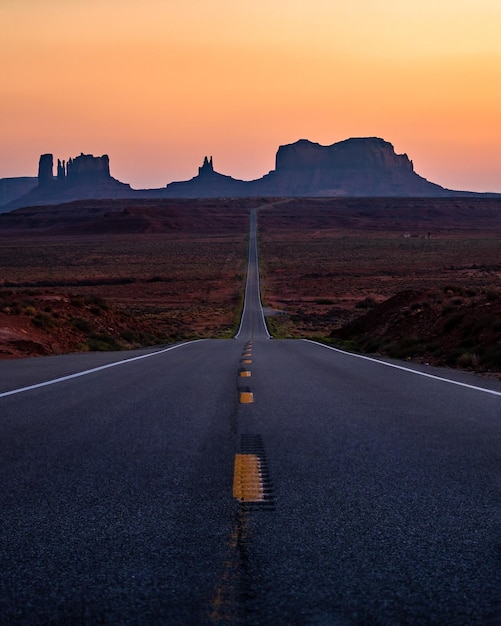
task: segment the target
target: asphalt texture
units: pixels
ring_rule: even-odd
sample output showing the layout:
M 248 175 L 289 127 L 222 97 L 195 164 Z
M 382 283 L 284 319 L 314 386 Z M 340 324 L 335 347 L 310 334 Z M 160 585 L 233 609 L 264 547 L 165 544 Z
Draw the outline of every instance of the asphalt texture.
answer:
M 307 341 L 269 339 L 259 299 L 254 218 L 252 220 L 245 308 L 237 339 L 202 341 L 133 353 L 72 355 L 0 363 L 0 625 L 146 624 L 327 625 L 501 625 L 501 384 L 463 373 L 360 358 Z M 259 451 L 268 494 L 265 502 L 246 503 L 232 497 L 234 455 L 250 447 Z M 241 391 L 251 392 L 253 402 L 241 403 Z

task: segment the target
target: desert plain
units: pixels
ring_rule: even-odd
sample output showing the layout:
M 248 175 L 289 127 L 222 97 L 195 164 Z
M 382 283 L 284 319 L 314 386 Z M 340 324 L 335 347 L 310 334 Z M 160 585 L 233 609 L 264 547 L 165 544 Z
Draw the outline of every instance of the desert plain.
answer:
M 257 209 L 262 296 L 270 330 L 276 338 L 313 337 L 347 349 L 444 366 L 459 367 L 498 377 L 501 372 L 501 200 L 493 198 L 457 198 L 258 198 L 179 200 L 87 200 L 51 206 L 25 208 L 0 215 L 0 358 L 18 358 L 78 351 L 128 349 L 202 337 L 232 338 L 238 326 L 245 284 L 249 213 Z

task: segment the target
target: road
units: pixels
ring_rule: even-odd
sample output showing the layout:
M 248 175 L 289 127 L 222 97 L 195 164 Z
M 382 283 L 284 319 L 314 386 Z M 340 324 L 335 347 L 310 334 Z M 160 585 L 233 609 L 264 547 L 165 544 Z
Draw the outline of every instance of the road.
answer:
M 206 340 L 133 353 L 74 355 L 0 362 L 1 481 L 0 572 L 0 623 L 9 625 L 144 624 L 357 625 L 501 624 L 500 593 L 501 384 L 464 373 L 362 358 L 306 341 L 269 339 L 260 302 L 254 216 L 251 222 L 246 300 L 240 328 L 235 340 Z

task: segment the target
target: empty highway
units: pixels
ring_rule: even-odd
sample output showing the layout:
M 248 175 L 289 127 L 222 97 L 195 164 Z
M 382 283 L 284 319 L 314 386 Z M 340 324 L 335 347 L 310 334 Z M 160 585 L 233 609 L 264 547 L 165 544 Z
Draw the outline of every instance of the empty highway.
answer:
M 492 625 L 501 623 L 501 383 L 468 374 L 348 354 L 310 341 L 270 339 L 260 301 L 255 217 L 252 213 L 246 295 L 240 328 L 234 340 L 204 340 L 133 353 L 87 354 L 0 362 L 1 489 L 0 562 L 0 624 L 213 625 Z

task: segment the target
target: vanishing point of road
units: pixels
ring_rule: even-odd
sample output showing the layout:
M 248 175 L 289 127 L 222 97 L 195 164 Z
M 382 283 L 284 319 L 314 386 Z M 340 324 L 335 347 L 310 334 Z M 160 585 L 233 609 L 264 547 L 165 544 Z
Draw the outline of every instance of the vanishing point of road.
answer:
M 0 625 L 226 625 L 492 625 L 501 623 L 500 491 L 501 487 L 501 383 L 463 373 L 349 354 L 310 341 L 270 339 L 259 295 L 255 213 L 251 220 L 246 296 L 240 328 L 234 340 L 204 340 L 130 353 L 84 354 L 0 362 L 1 489 L 0 562 Z

